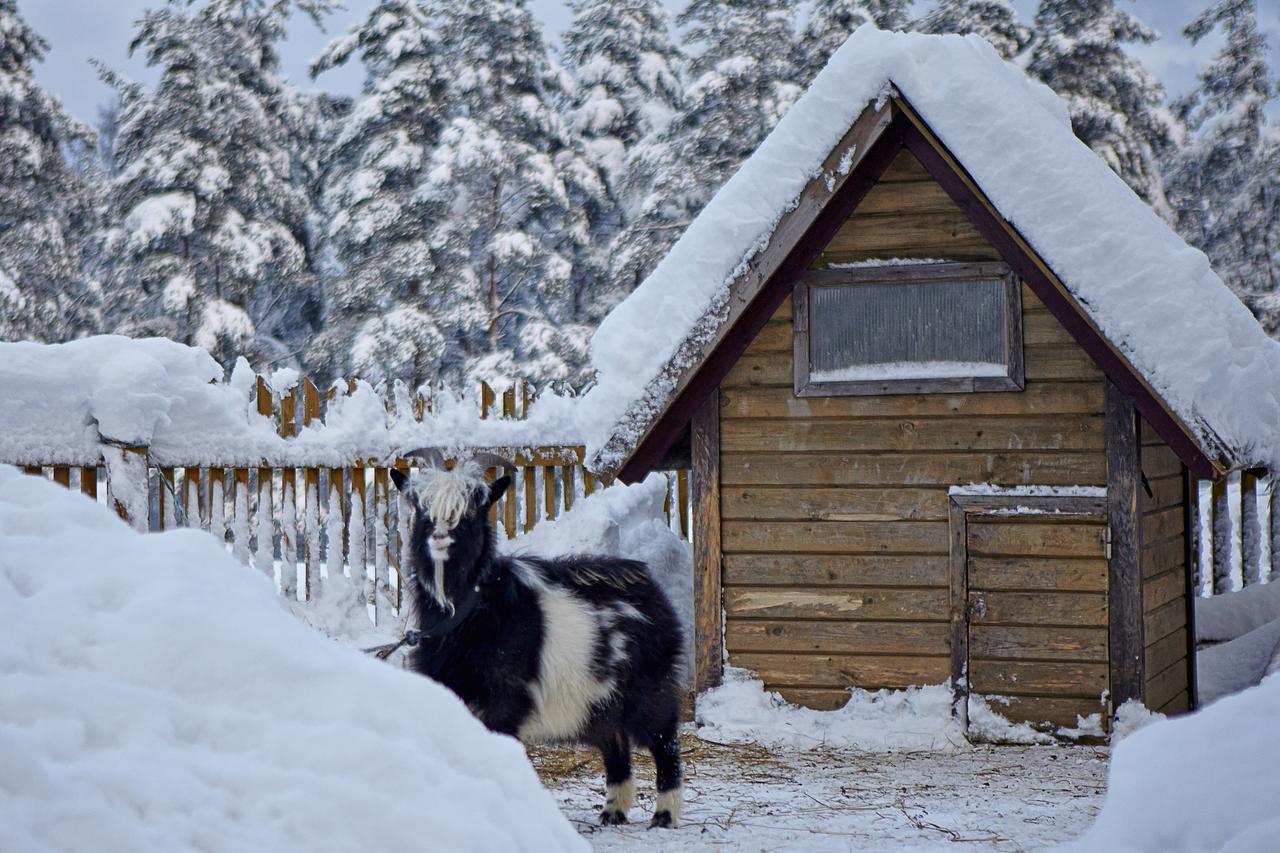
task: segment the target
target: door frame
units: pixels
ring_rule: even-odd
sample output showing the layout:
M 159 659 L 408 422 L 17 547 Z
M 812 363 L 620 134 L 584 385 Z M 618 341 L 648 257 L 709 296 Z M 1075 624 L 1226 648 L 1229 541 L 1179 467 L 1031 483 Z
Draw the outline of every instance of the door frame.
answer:
M 1106 495 L 1054 494 L 1054 487 L 1031 487 L 1012 489 L 993 488 L 991 493 L 953 493 L 949 495 L 949 534 L 950 600 L 949 617 L 951 633 L 951 679 L 953 694 L 953 710 L 959 716 L 964 730 L 968 730 L 968 704 L 969 692 L 967 675 L 968 655 L 968 552 L 967 529 L 969 516 L 1022 516 L 1033 518 L 1042 513 L 1051 513 L 1054 520 L 1081 519 L 1097 519 L 1103 522 L 1105 531 L 1109 530 L 1108 505 Z M 1023 514 L 1017 510 L 1024 508 L 1031 511 Z

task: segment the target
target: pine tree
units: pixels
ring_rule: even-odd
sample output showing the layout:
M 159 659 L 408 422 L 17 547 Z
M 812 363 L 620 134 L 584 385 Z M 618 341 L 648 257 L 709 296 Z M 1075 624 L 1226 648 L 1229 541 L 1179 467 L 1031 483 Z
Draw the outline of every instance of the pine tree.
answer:
M 436 214 L 417 191 L 427 182 L 426 170 L 443 125 L 442 110 L 448 77 L 438 33 L 417 0 L 380 0 L 363 21 L 332 42 L 311 65 L 312 76 L 347 63 L 357 52 L 368 73 L 355 108 L 337 122 L 326 154 L 320 258 L 326 292 L 327 325 L 308 351 L 308 368 L 324 377 L 357 375 L 371 381 L 398 378 L 414 387 L 434 377 L 445 349 L 445 335 L 438 324 L 449 308 L 447 291 L 432 284 L 444 278 L 428 239 L 429 220 Z
M 61 341 L 94 330 L 98 323 L 96 286 L 86 283 L 82 270 L 83 234 L 91 225 L 93 198 L 90 177 L 73 169 L 63 152 L 72 143 L 90 144 L 93 133 L 70 118 L 33 77 L 33 64 L 42 60 L 49 45 L 19 16 L 15 0 L 0 0 L 0 340 Z
M 132 334 L 159 334 L 205 347 L 226 363 L 243 353 L 264 360 L 282 360 L 301 349 L 318 319 L 318 300 L 308 254 L 306 223 L 311 207 L 295 150 L 308 129 L 298 125 L 306 111 L 277 76 L 279 60 L 276 48 L 294 6 L 317 18 L 331 6 L 326 0 L 212 0 L 196 10 L 180 3 L 146 13 L 138 23 L 131 51 L 144 50 L 148 64 L 161 68 L 161 79 L 150 93 L 106 70 L 103 77 L 115 85 L 121 97 L 110 200 L 113 218 L 102 237 L 102 255 L 109 288 L 108 319 L 117 330 Z
M 562 76 L 549 60 L 541 30 L 521 0 L 438 0 L 435 9 L 452 79 L 444 96 L 446 121 L 426 169 L 427 179 L 416 195 L 435 212 L 428 240 L 437 255 L 437 277 L 431 284 L 450 305 L 451 346 L 442 363 L 446 373 L 497 380 L 521 373 L 536 380 L 580 379 L 588 330 L 578 322 L 589 310 L 591 278 L 580 273 L 590 231 L 587 208 L 605 198 L 603 184 L 573 146 L 555 105 L 563 98 Z
M 644 140 L 663 131 L 680 108 L 683 95 L 681 75 L 684 57 L 669 35 L 669 17 L 659 0 L 570 0 L 575 18 L 563 37 L 562 56 L 573 78 L 574 87 L 568 110 L 569 130 L 585 144 L 588 161 L 600 169 L 614 190 L 623 184 L 627 153 Z
M 1168 150 L 1174 130 L 1164 108 L 1164 89 L 1137 60 L 1125 53 L 1124 43 L 1150 43 L 1158 35 L 1134 17 L 1117 9 L 1114 0 L 1042 0 L 1035 19 L 1036 37 L 1028 70 L 1066 100 L 1075 134 L 1106 161 L 1142 198 L 1165 217 L 1172 216 L 1162 186 L 1158 158 Z
M 1010 0 L 939 0 L 937 7 L 918 21 L 914 27 L 923 32 L 941 34 L 950 33 L 979 35 L 993 45 L 999 54 L 1006 59 L 1012 59 L 1026 49 L 1032 41 L 1032 30 L 1019 22 Z
M 1220 27 L 1226 39 L 1223 46 L 1199 75 L 1200 86 L 1176 107 L 1190 128 L 1187 143 L 1170 158 L 1168 171 L 1169 197 L 1176 210 L 1180 232 L 1208 253 L 1217 272 L 1240 293 L 1277 290 L 1277 265 L 1280 261 L 1280 133 L 1266 128 L 1265 109 L 1275 96 L 1275 86 L 1266 62 L 1267 44 L 1257 24 L 1254 0 L 1218 0 L 1202 12 L 1184 31 L 1194 45 Z
M 612 246 L 612 278 L 616 292 L 626 292 L 640 282 L 677 239 L 684 228 L 766 136 L 799 93 L 791 64 L 792 24 L 787 4 L 781 0 L 694 0 L 676 20 L 687 29 L 686 40 L 695 47 L 684 108 L 659 137 L 634 149 L 630 159 L 628 195 L 642 200 L 631 221 Z
M 797 79 L 806 86 L 827 63 L 835 52 L 859 26 L 869 22 L 884 30 L 902 30 L 908 27 L 909 19 L 908 12 L 913 0 L 815 0 L 809 11 L 807 21 L 796 42 L 794 57 Z

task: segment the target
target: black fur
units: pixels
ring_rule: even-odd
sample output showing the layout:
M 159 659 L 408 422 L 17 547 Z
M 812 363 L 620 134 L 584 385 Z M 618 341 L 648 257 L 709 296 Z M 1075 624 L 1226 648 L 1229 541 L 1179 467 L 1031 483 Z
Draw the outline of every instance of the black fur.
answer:
M 411 667 L 452 689 L 489 729 L 515 737 L 537 711 L 531 688 L 538 683 L 547 627 L 537 583 L 565 591 L 592 613 L 599 628 L 590 664 L 591 675 L 598 682 L 612 682 L 615 688 L 607 698 L 593 705 L 578 731 L 557 733 L 557 739 L 600 749 L 610 786 L 630 780 L 632 746 L 650 749 L 655 760 L 659 793 L 681 786 L 681 760 L 678 736 L 679 706 L 684 671 L 680 624 L 664 592 L 655 584 L 644 563 L 608 557 L 588 556 L 553 559 L 497 555 L 487 513 L 511 482 L 504 476 L 470 501 L 466 514 L 453 530 L 444 573 L 444 592 L 454 610 L 441 606 L 433 595 L 434 567 L 428 546 L 434 523 L 421 506 L 416 508 L 409 545 L 416 610 L 423 637 L 411 655 Z M 606 808 L 600 819 L 605 825 L 626 822 L 625 811 Z M 654 815 L 652 826 L 671 826 L 673 816 L 666 810 Z M 413 497 L 405 475 L 391 471 L 398 488 Z

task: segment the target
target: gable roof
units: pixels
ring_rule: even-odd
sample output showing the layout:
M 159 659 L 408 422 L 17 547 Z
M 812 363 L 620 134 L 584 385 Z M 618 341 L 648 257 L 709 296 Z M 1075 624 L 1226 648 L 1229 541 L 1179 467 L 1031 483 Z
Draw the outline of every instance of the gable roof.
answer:
M 1106 372 L 1198 476 L 1212 476 L 1233 466 L 1280 464 L 1280 347 L 1210 269 L 1206 258 L 1178 236 L 1071 132 L 1063 104 L 1045 87 L 1030 81 L 979 38 L 888 33 L 866 26 L 854 33 L 775 130 L 709 203 L 651 275 L 604 320 L 591 342 L 599 383 L 582 401 L 596 423 L 588 442 L 593 468 L 629 479 L 654 464 L 688 419 L 688 413 L 715 385 L 800 275 L 904 144 L 911 150 Z

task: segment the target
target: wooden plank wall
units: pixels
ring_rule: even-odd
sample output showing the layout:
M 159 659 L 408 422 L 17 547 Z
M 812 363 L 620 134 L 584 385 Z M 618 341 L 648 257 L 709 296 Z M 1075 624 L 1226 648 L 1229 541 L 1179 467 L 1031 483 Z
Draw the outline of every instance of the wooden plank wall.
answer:
M 1150 496 L 1141 488 L 1143 559 L 1143 602 L 1145 637 L 1145 705 L 1164 714 L 1189 710 L 1190 705 L 1188 643 L 1188 585 L 1185 472 L 1181 461 L 1147 424 L 1143 422 L 1141 432 L 1143 473 L 1151 490 Z
M 894 688 L 945 681 L 949 674 L 948 486 L 968 483 L 1106 485 L 1102 373 L 1025 286 L 1022 291 L 1027 382 L 1024 392 L 798 398 L 793 394 L 792 305 L 787 299 L 723 381 L 721 393 L 721 496 L 726 643 L 731 663 L 758 671 L 769 688 L 810 707 L 837 707 L 847 699 L 846 687 Z M 967 225 L 946 218 L 955 206 L 909 154 L 902 154 L 821 257 L 819 265 L 891 256 L 981 261 L 998 257 Z

